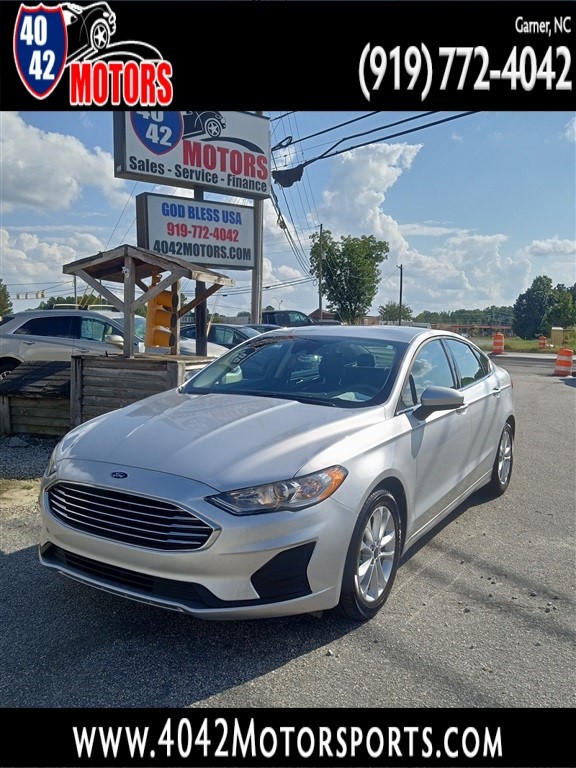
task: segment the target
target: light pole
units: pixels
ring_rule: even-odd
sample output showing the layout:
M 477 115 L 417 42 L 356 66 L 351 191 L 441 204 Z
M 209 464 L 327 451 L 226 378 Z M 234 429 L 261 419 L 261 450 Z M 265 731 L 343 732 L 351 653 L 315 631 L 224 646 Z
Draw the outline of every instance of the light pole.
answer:
M 281 310 L 282 300 L 281 300 L 276 297 L 273 296 L 270 298 L 278 302 L 278 310 Z
M 399 299 L 399 310 L 398 325 L 402 325 L 402 301 L 403 279 L 403 264 L 397 265 L 400 270 L 400 276 Z
M 320 224 L 320 230 L 319 243 L 320 247 L 319 260 L 319 318 L 322 322 L 323 318 L 322 297 L 322 278 L 323 244 L 323 226 L 324 225 Z

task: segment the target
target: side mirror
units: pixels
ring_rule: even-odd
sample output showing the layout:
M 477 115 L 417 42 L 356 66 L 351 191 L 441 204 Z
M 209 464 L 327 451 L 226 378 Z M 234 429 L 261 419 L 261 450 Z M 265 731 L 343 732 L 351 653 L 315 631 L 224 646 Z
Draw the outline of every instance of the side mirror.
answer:
M 464 402 L 464 395 L 456 390 L 448 387 L 432 386 L 428 386 L 423 392 L 421 396 L 421 403 L 413 412 L 414 416 L 420 420 L 424 420 L 433 412 L 441 410 L 455 410 L 463 406 Z
M 236 383 L 242 380 L 243 376 L 242 375 L 242 371 L 238 365 L 236 367 L 224 375 L 223 379 L 223 383 L 227 384 Z
M 123 348 L 124 340 L 122 336 L 117 334 L 110 335 L 106 335 L 104 339 L 106 343 L 114 345 L 118 347 Z

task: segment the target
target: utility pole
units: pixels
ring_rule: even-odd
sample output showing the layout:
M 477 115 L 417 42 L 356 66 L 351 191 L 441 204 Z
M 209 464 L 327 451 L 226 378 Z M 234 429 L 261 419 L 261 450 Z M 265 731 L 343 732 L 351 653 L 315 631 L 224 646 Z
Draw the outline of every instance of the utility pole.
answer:
M 322 236 L 323 230 L 323 226 L 324 225 L 320 224 L 320 229 L 319 244 L 320 248 L 319 261 L 319 320 L 323 320 L 322 297 L 322 287 L 323 247 L 323 240 Z
M 399 312 L 398 325 L 402 325 L 402 302 L 403 280 L 403 266 L 402 264 L 398 267 L 400 270 L 400 277 L 399 300 Z
M 251 322 L 260 324 L 262 316 L 262 293 L 263 271 L 263 200 L 255 199 L 253 204 L 254 214 L 254 260 L 255 264 L 252 274 L 251 301 Z M 255 114 L 259 116 L 263 116 L 263 111 L 256 111 Z
M 198 303 L 194 310 L 196 333 L 196 354 L 200 356 L 207 356 L 208 347 L 207 344 L 207 327 L 208 321 L 207 302 L 205 300 Z M 195 281 L 195 298 L 197 299 L 206 291 L 206 285 L 204 281 Z M 200 201 L 204 200 L 204 190 L 199 187 L 194 187 L 194 199 Z

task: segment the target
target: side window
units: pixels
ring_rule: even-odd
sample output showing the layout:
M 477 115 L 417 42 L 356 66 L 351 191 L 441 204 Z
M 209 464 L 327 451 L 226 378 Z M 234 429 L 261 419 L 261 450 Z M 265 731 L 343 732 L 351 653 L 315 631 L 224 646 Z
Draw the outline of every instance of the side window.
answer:
M 465 387 L 483 378 L 487 375 L 489 366 L 487 359 L 482 359 L 470 346 L 465 343 L 454 340 L 448 340 L 446 343 L 455 361 L 460 379 L 460 386 Z
M 25 335 L 34 335 L 46 337 L 71 338 L 71 326 L 72 316 L 60 316 L 30 319 L 13 333 Z
M 408 377 L 402 392 L 400 407 L 410 407 L 419 403 L 423 391 L 429 386 L 435 386 L 454 387 L 455 383 L 450 365 L 442 344 L 438 339 L 426 344 L 421 348 L 412 364 Z
M 226 328 L 217 327 L 213 326 L 213 342 L 225 346 L 233 344 L 233 333 L 230 329 Z
M 292 311 L 287 312 L 289 319 L 289 324 L 294 327 L 295 326 L 305 326 L 310 324 L 309 317 L 300 312 Z
M 96 319 L 88 318 L 82 318 L 80 333 L 80 339 L 103 342 L 106 336 L 112 333 L 120 333 L 113 330 L 109 324 Z

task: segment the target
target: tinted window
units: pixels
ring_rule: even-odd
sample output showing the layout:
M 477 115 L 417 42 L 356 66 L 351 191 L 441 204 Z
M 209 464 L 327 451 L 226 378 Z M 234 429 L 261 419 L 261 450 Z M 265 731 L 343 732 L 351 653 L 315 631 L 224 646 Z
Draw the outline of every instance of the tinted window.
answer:
M 60 337 L 68 338 L 73 337 L 72 324 L 73 316 L 60 315 L 60 316 L 37 318 L 31 319 L 14 331 L 15 334 L 34 335 L 48 337 Z
M 474 350 L 467 344 L 454 340 L 449 340 L 445 343 L 452 354 L 456 364 L 460 380 L 460 386 L 464 387 L 482 378 L 487 375 L 489 368 L 489 363 L 488 359 L 476 354 Z
M 419 403 L 423 391 L 429 386 L 455 387 L 455 383 L 448 359 L 442 344 L 438 339 L 426 344 L 419 350 L 411 367 L 409 375 L 402 392 L 402 406 L 410 407 Z

